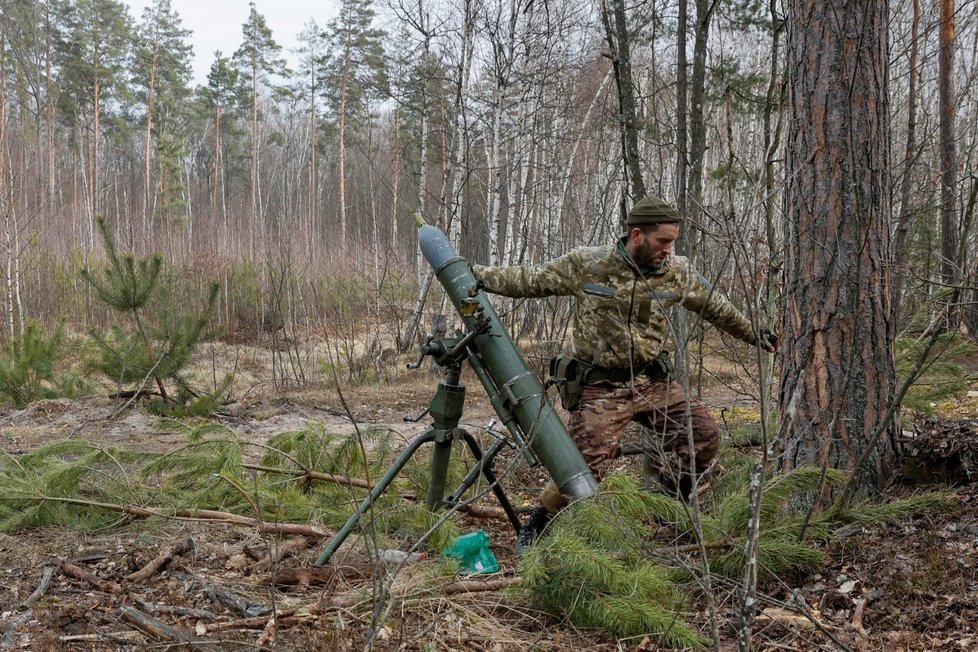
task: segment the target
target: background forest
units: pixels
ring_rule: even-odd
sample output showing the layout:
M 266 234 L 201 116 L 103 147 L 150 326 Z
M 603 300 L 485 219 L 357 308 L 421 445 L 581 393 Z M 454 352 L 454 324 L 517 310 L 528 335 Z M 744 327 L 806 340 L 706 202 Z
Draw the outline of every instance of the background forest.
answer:
M 237 51 L 215 55 L 205 86 L 191 83 L 192 38 L 167 0 L 160 0 L 136 18 L 114 0 L 49 1 L 3 0 L 0 48 L 0 208 L 4 338 L 20 333 L 29 318 L 91 325 L 109 319 L 78 275 L 103 256 L 95 220 L 104 215 L 123 249 L 140 254 L 158 251 L 183 292 L 204 302 L 210 281 L 221 282 L 217 316 L 226 333 L 307 326 L 319 329 L 351 309 L 382 346 L 409 347 L 426 268 L 416 254 L 415 211 L 447 231 L 471 261 L 493 263 L 538 262 L 579 244 L 602 243 L 618 232 L 624 202 L 636 190 L 634 168 L 622 166 L 624 148 L 632 151 L 645 190 L 679 203 L 697 222 L 684 243 L 704 273 L 736 297 L 771 284 L 760 306 L 772 318 L 783 247 L 786 101 L 786 22 L 779 2 L 644 2 L 602 14 L 596 4 L 559 1 L 382 3 L 343 0 L 330 20 L 315 15 L 300 36 L 296 70 L 286 70 L 283 52 L 253 2 Z M 940 4 L 906 0 L 889 7 L 889 153 L 894 297 L 903 320 L 934 292 L 945 260 L 956 269 L 955 279 L 970 287 L 975 233 L 978 32 L 973 1 L 961 3 L 954 15 L 950 84 L 954 120 L 942 146 L 939 76 Z M 553 313 L 553 307 L 530 302 L 511 323 L 521 334 L 548 328 L 532 311 Z M 956 150 L 948 203 L 942 199 L 942 159 L 948 140 Z M 978 316 L 971 289 L 964 316 L 974 332 Z M 621 79 L 630 80 L 632 106 L 620 102 Z M 747 255 L 731 257 L 731 234 Z M 950 260 L 941 255 L 943 242 L 955 248 Z M 735 283 L 744 274 L 762 285 Z

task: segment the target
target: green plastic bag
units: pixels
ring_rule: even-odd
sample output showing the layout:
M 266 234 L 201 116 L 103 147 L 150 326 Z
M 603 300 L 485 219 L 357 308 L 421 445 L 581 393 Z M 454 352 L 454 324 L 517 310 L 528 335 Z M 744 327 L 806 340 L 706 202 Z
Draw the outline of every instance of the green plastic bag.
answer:
M 460 563 L 461 571 L 465 574 L 488 573 L 496 573 L 499 569 L 499 564 L 489 546 L 490 539 L 488 535 L 483 529 L 457 537 L 447 548 L 442 551 L 443 556 L 457 558 Z

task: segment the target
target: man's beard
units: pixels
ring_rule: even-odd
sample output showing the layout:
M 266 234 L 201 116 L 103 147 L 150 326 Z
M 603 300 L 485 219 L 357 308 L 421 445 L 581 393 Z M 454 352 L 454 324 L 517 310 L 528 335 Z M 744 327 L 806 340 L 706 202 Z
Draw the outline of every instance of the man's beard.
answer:
M 636 249 L 633 257 L 636 264 L 641 267 L 654 268 L 652 269 L 658 268 L 662 261 L 655 261 L 651 247 L 647 242 L 642 242 Z

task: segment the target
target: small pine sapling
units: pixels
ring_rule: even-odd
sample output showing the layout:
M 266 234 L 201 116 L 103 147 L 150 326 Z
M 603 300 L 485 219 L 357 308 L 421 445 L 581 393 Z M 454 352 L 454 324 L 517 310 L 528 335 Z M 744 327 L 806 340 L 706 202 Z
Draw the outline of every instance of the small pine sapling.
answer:
M 99 219 L 98 224 L 106 250 L 108 265 L 100 274 L 85 269 L 81 275 L 94 289 L 102 302 L 128 317 L 128 327 L 114 325 L 106 332 L 90 331 L 95 350 L 89 360 L 90 366 L 121 386 L 130 387 L 135 395 L 149 394 L 154 386 L 164 404 L 185 404 L 200 395 L 191 388 L 184 372 L 199 344 L 212 336 L 207 327 L 219 293 L 219 284 L 213 283 L 210 287 L 202 309 L 197 315 L 184 311 L 172 293 L 172 284 L 162 273 L 162 259 L 160 255 L 138 259 L 131 255 L 121 255 L 113 234 L 104 219 Z
M 84 394 L 86 384 L 78 375 L 68 371 L 57 371 L 55 366 L 71 352 L 65 341 L 63 322 L 59 323 L 50 334 L 46 334 L 40 324 L 31 321 L 26 326 L 23 333 L 6 344 L 0 352 L 0 396 L 9 400 L 18 407 L 23 407 L 32 402 L 43 399 L 65 397 L 69 398 Z

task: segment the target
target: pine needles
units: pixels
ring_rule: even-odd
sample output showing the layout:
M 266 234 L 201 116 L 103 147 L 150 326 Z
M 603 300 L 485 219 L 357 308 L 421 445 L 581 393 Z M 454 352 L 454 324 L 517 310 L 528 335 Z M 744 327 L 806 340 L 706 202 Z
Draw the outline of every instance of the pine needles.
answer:
M 70 351 L 65 342 L 63 323 L 59 323 L 50 334 L 45 334 L 40 324 L 30 320 L 22 333 L 0 348 L 0 397 L 6 398 L 18 407 L 23 407 L 34 401 L 47 398 L 70 397 L 81 395 L 87 389 L 84 381 L 76 374 L 70 371 L 57 371 L 55 367 Z
M 652 544 L 641 519 L 651 514 L 682 523 L 679 504 L 669 504 L 670 499 L 641 491 L 632 478 L 614 473 L 604 483 L 612 489 L 593 498 L 575 503 L 559 514 L 550 527 L 548 535 L 520 559 L 519 571 L 524 580 L 520 590 L 540 609 L 562 613 L 580 627 L 600 629 L 616 637 L 659 635 L 667 645 L 682 647 L 700 647 L 708 643 L 684 622 L 681 611 L 682 594 L 670 580 L 671 570 L 647 560 L 645 553 Z
M 940 335 L 933 351 L 928 356 L 920 377 L 916 379 L 903 399 L 902 407 L 925 414 L 933 414 L 938 403 L 965 391 L 974 379 L 959 362 L 975 352 L 976 348 L 975 344 L 960 337 L 955 332 Z M 901 380 L 911 372 L 927 343 L 908 337 L 901 337 L 895 341 L 897 370 Z
M 368 439 L 369 451 L 365 450 L 357 437 L 328 433 L 319 425 L 277 436 L 262 446 L 240 440 L 222 425 L 207 421 L 189 426 L 175 420 L 163 420 L 160 426 L 184 432 L 186 443 L 175 451 L 158 453 L 99 447 L 83 440 L 65 440 L 24 455 L 0 457 L 0 532 L 13 532 L 28 528 L 54 526 L 85 530 L 119 523 L 120 513 L 132 516 L 177 515 L 211 512 L 251 518 L 263 523 L 308 523 L 336 528 L 343 524 L 366 494 L 366 488 L 313 479 L 312 473 L 356 478 L 363 472 L 376 479 L 392 459 L 392 446 L 386 433 Z M 402 500 L 394 486 L 380 498 L 368 515 L 372 527 L 385 536 L 416 541 L 431 530 L 429 549 L 441 549 L 457 532 L 450 520 L 439 525 L 443 515 L 432 513 L 424 505 Z M 262 470 L 256 473 L 254 461 L 260 461 Z
M 566 617 L 579 627 L 599 629 L 615 637 L 659 636 L 661 643 L 675 647 L 698 647 L 708 644 L 684 621 L 683 608 L 692 602 L 685 579 L 694 587 L 698 571 L 671 547 L 674 540 L 696 541 L 689 508 L 668 497 L 643 491 L 635 479 L 621 472 L 607 476 L 598 495 L 571 505 L 555 518 L 542 540 L 520 559 L 519 571 L 524 580 L 519 590 L 538 608 Z M 842 472 L 805 467 L 784 475 L 766 477 L 760 505 L 761 527 L 756 548 L 761 578 L 813 572 L 823 567 L 827 559 L 817 543 L 830 540 L 844 527 L 853 523 L 883 522 L 906 517 L 915 513 L 950 509 L 952 505 L 946 494 L 925 494 L 898 501 L 874 504 L 866 503 L 843 509 L 836 506 L 806 514 L 801 498 L 817 493 L 823 484 L 836 487 L 844 481 Z M 682 546 L 684 555 L 694 548 L 708 551 L 710 571 L 739 580 L 745 566 L 744 545 L 750 513 L 748 478 L 735 467 L 730 474 L 741 482 L 722 482 L 701 500 L 708 510 L 699 516 L 705 540 L 702 546 Z M 669 544 L 656 539 L 652 520 L 673 530 Z M 807 523 L 804 539 L 799 539 L 803 523 Z

